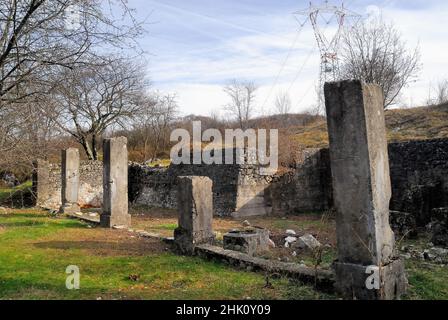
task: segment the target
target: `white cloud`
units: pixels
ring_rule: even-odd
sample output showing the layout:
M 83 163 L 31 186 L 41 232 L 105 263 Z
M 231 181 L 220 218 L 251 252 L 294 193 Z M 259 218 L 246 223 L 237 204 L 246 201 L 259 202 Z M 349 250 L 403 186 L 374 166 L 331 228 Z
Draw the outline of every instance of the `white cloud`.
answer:
M 205 19 L 200 24 L 190 26 L 191 30 L 200 31 L 200 35 L 213 35 L 211 42 L 186 39 L 169 38 L 165 44 L 173 44 L 173 49 L 168 46 L 159 49 L 155 46 L 156 55 L 151 63 L 150 70 L 155 87 L 164 91 L 178 92 L 180 106 L 183 113 L 208 115 L 212 112 L 222 108 L 227 99 L 221 87 L 232 78 L 252 80 L 260 86 L 258 93 L 258 105 L 265 107 L 262 113 L 272 106 L 275 96 L 280 90 L 289 92 L 296 112 L 302 111 L 315 102 L 316 96 L 314 87 L 317 80 L 319 68 L 319 56 L 316 51 L 309 55 L 315 43 L 314 35 L 309 25 L 304 29 L 293 49 L 289 51 L 299 28 L 297 23 L 291 16 L 292 11 L 278 14 L 235 16 L 221 19 L 187 13 L 191 19 L 181 22 L 181 27 L 190 24 L 192 18 Z M 420 43 L 423 66 L 423 70 L 420 79 L 403 92 L 403 103 L 418 105 L 427 100 L 429 84 L 448 75 L 446 52 L 448 52 L 447 29 L 443 27 L 448 13 L 448 6 L 446 2 L 436 7 L 410 10 L 393 8 L 388 0 L 379 3 L 371 4 L 357 10 L 375 15 L 381 13 L 394 22 L 411 48 Z M 176 41 L 182 42 L 182 48 L 191 48 L 183 51 L 176 47 Z M 221 27 L 221 34 L 212 26 L 217 24 Z M 289 53 L 289 58 L 284 67 L 282 66 Z M 203 28 L 210 22 L 210 28 Z

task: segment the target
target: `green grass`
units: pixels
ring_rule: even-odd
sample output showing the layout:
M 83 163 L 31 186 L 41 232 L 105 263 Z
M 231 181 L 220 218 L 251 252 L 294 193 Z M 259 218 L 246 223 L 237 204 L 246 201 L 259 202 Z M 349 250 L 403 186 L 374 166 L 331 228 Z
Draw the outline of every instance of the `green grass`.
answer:
M 172 224 L 166 224 L 156 225 L 151 228 L 158 230 L 163 230 L 174 231 L 178 226 L 178 224 L 174 223 Z
M 314 299 L 331 297 L 317 292 L 311 287 L 291 283 L 286 279 L 271 280 L 275 289 L 264 288 L 266 278 L 261 274 L 236 270 L 220 263 L 205 261 L 199 258 L 179 256 L 168 251 L 160 252 L 148 252 L 142 255 L 116 254 L 101 254 L 93 250 L 86 250 L 85 237 L 89 240 L 91 233 L 118 231 L 92 229 L 80 221 L 49 217 L 46 213 L 28 210 L 15 210 L 12 214 L 0 215 L 0 299 L 95 299 L 99 298 L 106 299 L 247 299 Z M 69 290 L 65 288 L 66 270 L 67 265 L 79 265 L 81 276 L 81 290 Z M 137 274 L 141 277 L 136 283 L 128 279 L 130 274 Z M 108 241 L 107 235 L 103 240 Z
M 272 280 L 274 289 L 265 288 L 265 279 L 263 274 L 237 270 L 218 262 L 205 261 L 199 258 L 179 256 L 165 250 L 144 251 L 143 254 L 133 254 L 126 249 L 116 250 L 120 245 L 132 240 L 131 247 L 138 241 L 148 241 L 141 239 L 132 239 L 128 233 L 121 234 L 116 230 L 92 229 L 87 224 L 74 220 L 51 217 L 45 211 L 9 209 L 10 214 L 0 214 L 0 299 L 195 299 L 335 299 L 335 295 L 329 295 L 316 291 L 312 287 L 292 282 L 284 278 Z M 405 262 L 410 286 L 405 299 L 417 300 L 428 299 L 448 299 L 448 268 L 412 259 Z M 81 273 L 81 290 L 68 290 L 65 286 L 66 275 L 65 270 L 68 265 L 78 265 Z M 329 265 L 335 257 L 335 252 L 328 250 L 323 253 L 323 265 Z M 139 281 L 134 282 L 128 279 L 133 273 L 140 276 Z M 175 223 L 160 226 L 169 229 L 175 228 Z M 403 244 L 420 245 L 415 241 L 407 241 Z M 121 236 L 116 242 L 111 242 L 111 238 Z
M 155 166 L 162 167 L 168 167 L 171 163 L 171 159 L 162 159 L 160 160 L 154 161 L 148 164 L 149 167 L 157 167 Z
M 448 272 L 446 266 L 428 265 L 425 266 L 414 261 L 411 261 L 406 264 L 406 268 L 407 268 L 410 286 L 407 296 L 408 299 L 429 300 L 448 300 Z
M 32 182 L 30 181 L 28 181 L 18 186 L 11 188 L 0 188 L 0 203 L 4 202 L 7 198 L 11 196 L 15 193 L 17 192 L 24 191 L 27 189 L 30 189 L 32 186 Z

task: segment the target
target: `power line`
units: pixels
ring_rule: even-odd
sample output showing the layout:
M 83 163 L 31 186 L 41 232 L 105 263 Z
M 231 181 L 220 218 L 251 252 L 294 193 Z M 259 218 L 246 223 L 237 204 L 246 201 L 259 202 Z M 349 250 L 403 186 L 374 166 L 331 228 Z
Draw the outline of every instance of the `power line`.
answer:
M 301 27 L 297 33 L 293 42 L 289 49 L 287 54 L 281 65 L 281 67 L 277 74 L 273 85 L 271 86 L 267 96 L 262 105 L 262 110 L 265 107 L 267 102 L 271 96 L 274 88 L 278 85 L 279 78 L 285 67 L 287 62 L 289 59 L 295 47 L 307 21 L 308 21 L 308 17 L 301 25 Z

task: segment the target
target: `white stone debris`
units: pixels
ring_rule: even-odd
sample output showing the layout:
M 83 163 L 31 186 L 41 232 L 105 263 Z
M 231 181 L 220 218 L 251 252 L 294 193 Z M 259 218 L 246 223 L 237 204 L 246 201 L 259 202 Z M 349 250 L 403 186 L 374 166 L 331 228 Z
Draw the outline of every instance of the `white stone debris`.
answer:
M 286 230 L 286 234 L 289 236 L 295 236 L 296 234 L 297 233 L 293 230 L 291 229 L 287 229 L 289 230 Z
M 301 249 L 310 250 L 312 251 L 320 247 L 321 245 L 321 243 L 311 235 L 310 234 L 306 234 L 298 239 L 297 243 L 297 247 Z
M 289 236 L 285 238 L 285 248 L 289 248 L 291 245 L 293 243 L 297 241 L 297 239 L 298 238 Z

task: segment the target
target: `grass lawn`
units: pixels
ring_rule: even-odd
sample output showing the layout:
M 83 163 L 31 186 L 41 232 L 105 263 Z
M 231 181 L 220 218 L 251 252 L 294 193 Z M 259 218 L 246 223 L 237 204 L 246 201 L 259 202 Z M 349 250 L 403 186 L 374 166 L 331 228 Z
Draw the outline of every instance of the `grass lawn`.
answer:
M 171 253 L 166 246 L 159 241 L 139 238 L 126 231 L 94 228 L 76 220 L 50 217 L 45 211 L 8 209 L 7 214 L 0 214 L 0 299 L 199 299 L 320 299 L 333 297 L 317 292 L 310 287 L 293 283 L 286 279 L 271 280 L 275 288 L 265 288 L 265 277 L 261 274 L 235 270 L 220 263 L 205 261 L 198 258 L 178 256 Z M 68 265 L 78 265 L 81 275 L 80 290 L 69 290 L 65 288 L 66 275 L 65 270 Z M 138 275 L 139 281 L 130 281 L 130 275 Z
M 236 270 L 220 263 L 207 261 L 194 257 L 184 257 L 173 254 L 166 245 L 159 241 L 136 237 L 135 234 L 122 230 L 114 230 L 95 228 L 79 221 L 49 216 L 46 211 L 34 209 L 8 209 L 0 214 L 0 299 L 334 299 L 338 297 L 315 291 L 312 287 L 292 282 L 283 278 L 271 280 L 274 288 L 265 288 L 265 278 L 263 274 Z M 406 263 L 410 287 L 406 299 L 448 299 L 448 267 L 410 259 Z M 257 223 L 281 230 L 288 225 L 299 232 L 311 231 L 311 227 L 324 229 L 315 216 L 310 214 L 307 219 L 294 217 L 275 221 L 271 219 L 253 218 Z M 172 232 L 176 225 L 171 216 L 164 219 L 162 215 L 151 219 L 152 224 L 148 224 L 148 217 L 134 217 L 135 224 L 155 231 Z M 66 275 L 65 270 L 68 265 L 78 265 L 81 275 L 81 290 L 69 290 L 65 288 Z M 216 221 L 217 228 L 225 228 L 240 223 L 226 219 Z M 131 280 L 133 275 L 138 275 L 138 281 Z M 408 244 L 418 245 L 414 241 Z M 325 260 L 332 260 L 332 255 Z

